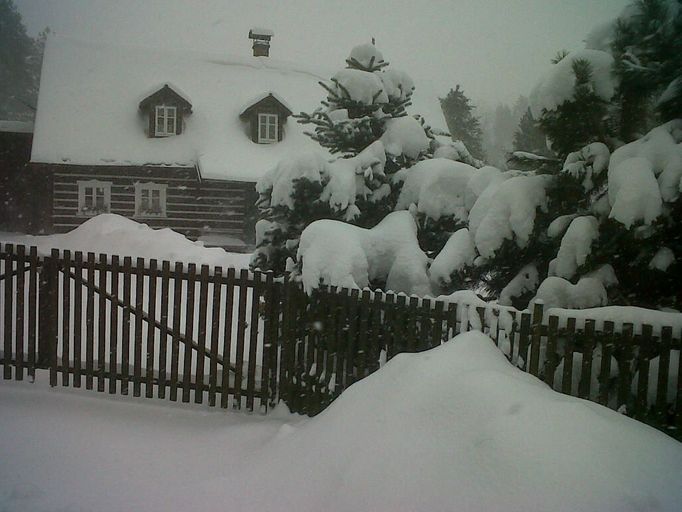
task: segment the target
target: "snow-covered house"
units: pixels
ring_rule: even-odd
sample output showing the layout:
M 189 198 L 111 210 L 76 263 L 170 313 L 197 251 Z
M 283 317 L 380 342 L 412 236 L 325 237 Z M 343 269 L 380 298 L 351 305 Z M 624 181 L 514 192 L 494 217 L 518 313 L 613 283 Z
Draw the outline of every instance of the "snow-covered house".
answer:
M 272 32 L 255 28 L 248 34 L 253 41 L 253 53 L 236 57 L 134 47 L 114 46 L 55 36 L 48 41 L 44 57 L 30 168 L 50 182 L 51 195 L 45 200 L 45 231 L 66 232 L 100 212 L 118 213 L 156 227 L 169 227 L 190 237 L 225 246 L 248 246 L 253 236 L 252 214 L 255 198 L 254 183 L 284 156 L 317 145 L 302 133 L 302 128 L 290 114 L 315 109 L 324 93 L 318 82 L 326 76 L 303 66 L 272 60 L 268 55 Z

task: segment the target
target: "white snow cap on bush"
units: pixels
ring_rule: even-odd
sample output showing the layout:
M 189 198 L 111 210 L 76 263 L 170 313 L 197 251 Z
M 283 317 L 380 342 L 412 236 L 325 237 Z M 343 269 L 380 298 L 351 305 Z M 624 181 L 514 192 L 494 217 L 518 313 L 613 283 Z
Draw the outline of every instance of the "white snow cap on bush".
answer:
M 346 97 L 346 91 L 351 100 L 367 105 L 371 105 L 377 103 L 388 103 L 388 97 L 384 89 L 383 83 L 377 74 L 360 70 L 352 69 L 344 69 L 337 72 L 332 79 L 329 85 L 331 90 L 340 97 Z
M 559 277 L 552 276 L 547 278 L 540 284 L 535 297 L 528 306 L 532 309 L 533 304 L 539 300 L 543 301 L 546 308 L 560 308 L 583 309 L 607 305 L 607 293 L 601 281 L 595 278 L 586 277 L 579 280 L 577 284 L 573 285 L 568 281 Z
M 476 251 L 468 229 L 462 228 L 451 235 L 443 248 L 436 257 L 429 268 L 429 273 L 432 284 L 436 287 L 451 283 L 450 276 L 466 266 L 472 265 L 476 255 Z
M 437 221 L 442 216 L 453 216 L 458 219 L 465 221 L 468 215 L 465 205 L 465 191 L 469 180 L 476 171 L 473 167 L 463 163 L 440 158 L 436 158 L 422 161 L 407 169 L 404 169 L 395 174 L 395 179 L 405 181 L 396 205 L 396 210 L 408 209 L 414 203 L 418 211 Z
M 618 284 L 619 282 L 613 268 L 610 264 L 605 264 L 593 271 L 586 274 L 584 277 L 594 278 L 598 280 L 607 288 Z
M 540 118 L 543 109 L 554 110 L 563 102 L 571 99 L 574 93 L 575 77 L 572 66 L 576 60 L 584 60 L 590 63 L 592 73 L 591 82 L 593 90 L 597 96 L 606 101 L 610 100 L 615 91 L 616 82 L 612 73 L 613 57 L 606 51 L 584 49 L 570 53 L 559 62 L 551 67 L 533 89 L 529 97 L 531 111 L 535 119 Z
M 662 271 L 666 271 L 669 266 L 675 262 L 675 256 L 673 252 L 669 247 L 663 247 L 658 250 L 656 254 L 652 259 L 649 264 L 649 268 L 653 269 L 657 269 Z
M 369 69 L 370 65 L 375 66 L 385 62 L 382 53 L 378 50 L 374 44 L 366 43 L 353 47 L 347 60 L 351 61 L 355 61 L 361 66 Z
M 487 198 L 485 193 L 480 196 L 471 212 L 469 226 L 474 238 L 476 247 L 483 258 L 490 258 L 506 239 L 514 240 L 519 247 L 523 248 L 528 244 L 530 236 L 533 231 L 537 207 L 545 211 L 547 204 L 546 187 L 551 177 L 545 175 L 541 176 L 526 175 L 513 177 L 499 184 L 495 189 L 492 197 Z M 474 217 L 474 211 L 483 199 L 487 207 L 485 211 L 479 212 Z
M 591 247 L 593 243 L 599 236 L 598 227 L 599 229 L 598 221 L 595 217 L 589 216 L 584 216 L 573 219 L 565 233 L 562 239 L 555 263 L 553 267 L 554 275 L 568 279 L 572 278 L 575 274 L 577 269 L 585 263 L 587 257 L 591 252 Z
M 614 151 L 609 164 L 609 177 L 612 170 L 624 164 L 628 159 L 638 158 L 648 161 L 648 170 L 658 178 L 658 183 L 661 198 L 667 202 L 675 201 L 680 195 L 680 184 L 682 177 L 682 119 L 675 119 L 655 128 L 642 138 L 621 147 Z
M 413 80 L 406 72 L 393 69 L 388 69 L 378 74 L 384 86 L 387 96 L 392 99 L 401 100 L 406 100 L 411 96 L 415 88 Z
M 332 208 L 339 211 L 346 210 L 349 220 L 359 213 L 355 205 L 356 196 L 367 194 L 363 180 L 358 179 L 358 175 L 383 174 L 386 158 L 383 143 L 377 140 L 353 158 L 340 158 L 330 163 L 318 152 L 302 153 L 283 160 L 257 183 L 257 191 L 262 194 L 272 189 L 270 206 L 283 206 L 295 208 L 292 196 L 295 181 L 302 178 L 325 185 L 319 200 L 329 203 Z
M 522 296 L 524 293 L 533 291 L 537 288 L 539 280 L 539 273 L 536 266 L 533 264 L 528 264 L 521 269 L 520 271 L 502 290 L 499 297 L 498 302 L 501 305 L 511 306 L 513 298 Z
M 580 150 L 569 154 L 566 159 L 562 171 L 576 179 L 583 179 L 582 185 L 585 190 L 589 190 L 593 187 L 592 176 L 599 174 L 608 168 L 610 153 L 608 147 L 604 144 L 599 142 L 595 142 L 584 147 Z
M 397 156 L 402 155 L 412 159 L 417 159 L 421 153 L 425 152 L 429 149 L 430 140 L 427 136 L 422 126 L 418 120 L 410 116 L 404 116 L 387 120 L 385 124 L 385 130 L 380 140 L 382 141 L 386 150 L 389 154 Z
M 640 157 L 626 159 L 621 163 L 610 167 L 608 175 L 609 188 L 608 195 L 611 211 L 608 217 L 613 218 L 628 228 L 637 222 L 641 222 L 648 225 L 662 213 L 662 200 L 659 188 L 650 161 Z
M 468 211 L 472 209 L 478 198 L 491 183 L 495 180 L 499 180 L 499 177 L 502 173 L 502 171 L 492 166 L 485 166 L 478 169 L 471 177 L 467 185 L 465 192 L 465 206 Z
M 568 226 L 577 215 L 575 214 L 568 214 L 557 217 L 553 220 L 548 227 L 547 231 L 547 235 L 551 238 L 555 238 L 564 233 Z
M 430 294 L 430 286 L 426 270 L 428 259 L 419 247 L 416 236 L 417 228 L 413 217 L 408 211 L 390 213 L 375 228 L 367 229 L 332 220 L 321 220 L 311 223 L 302 233 L 297 256 L 302 265 L 301 273 L 305 290 L 308 294 L 321 283 L 354 288 L 363 288 L 369 285 L 370 280 L 380 279 L 386 280 L 387 288 L 396 292 L 423 295 Z

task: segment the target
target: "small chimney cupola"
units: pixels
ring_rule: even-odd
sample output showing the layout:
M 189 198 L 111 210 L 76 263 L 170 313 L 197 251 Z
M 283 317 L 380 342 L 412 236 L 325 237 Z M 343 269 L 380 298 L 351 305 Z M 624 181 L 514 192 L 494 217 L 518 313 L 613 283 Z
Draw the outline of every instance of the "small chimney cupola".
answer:
M 271 30 L 262 28 L 252 28 L 249 32 L 248 37 L 253 40 L 253 56 L 258 57 L 268 57 L 269 55 L 270 42 L 275 33 Z

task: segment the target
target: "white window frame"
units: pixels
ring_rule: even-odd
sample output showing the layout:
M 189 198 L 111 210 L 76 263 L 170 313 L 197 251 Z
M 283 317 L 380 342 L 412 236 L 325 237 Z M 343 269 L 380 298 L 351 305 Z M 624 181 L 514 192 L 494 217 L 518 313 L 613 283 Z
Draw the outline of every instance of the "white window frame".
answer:
M 98 215 L 102 213 L 110 213 L 111 209 L 111 189 L 112 183 L 93 179 L 94 180 L 78 181 L 78 215 L 90 217 Z M 103 189 L 103 209 L 96 209 L 96 189 Z
M 142 182 L 135 182 L 135 218 L 165 218 L 167 215 L 166 205 L 167 191 L 167 185 L 150 182 L 140 183 Z M 151 200 L 154 190 L 159 192 L 160 211 L 157 213 L 146 210 L 142 211 L 143 201 L 143 191 L 147 191 Z
M 273 143 L 278 141 L 279 118 L 278 114 L 258 113 L 258 143 Z M 263 136 L 263 128 L 265 128 L 265 136 Z
M 164 137 L 176 135 L 177 131 L 177 125 L 178 119 L 177 114 L 177 110 L 176 106 L 158 105 L 155 108 L 155 136 L 160 137 Z M 171 131 L 169 120 L 173 120 L 172 130 Z

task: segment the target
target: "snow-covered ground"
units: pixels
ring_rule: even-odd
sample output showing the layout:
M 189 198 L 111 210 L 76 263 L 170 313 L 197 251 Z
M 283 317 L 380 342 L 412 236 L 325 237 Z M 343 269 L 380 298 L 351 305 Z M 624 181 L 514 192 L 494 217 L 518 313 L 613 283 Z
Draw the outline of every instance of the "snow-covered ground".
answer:
M 248 268 L 250 254 L 229 253 L 220 248 L 207 248 L 200 242 L 193 242 L 181 234 L 168 228 L 154 229 L 145 224 L 136 222 L 116 214 L 102 214 L 88 220 L 69 233 L 41 236 L 0 232 L 0 242 L 37 246 L 39 254 L 49 255 L 52 248 L 76 251 L 102 253 L 110 255 L 128 256 L 187 263 L 203 264 L 214 266 Z
M 555 393 L 536 379 L 512 367 L 489 339 L 479 333 L 467 333 L 432 351 L 397 356 L 376 373 L 350 387 L 326 412 L 308 420 L 279 409 L 266 417 L 157 401 L 116 397 L 58 388 L 48 389 L 45 382 L 29 383 L 1 382 L 0 391 L 0 509 L 8 511 L 237 510 L 309 511 L 388 510 L 524 511 L 677 511 L 682 500 L 682 445 L 653 429 L 595 404 Z

